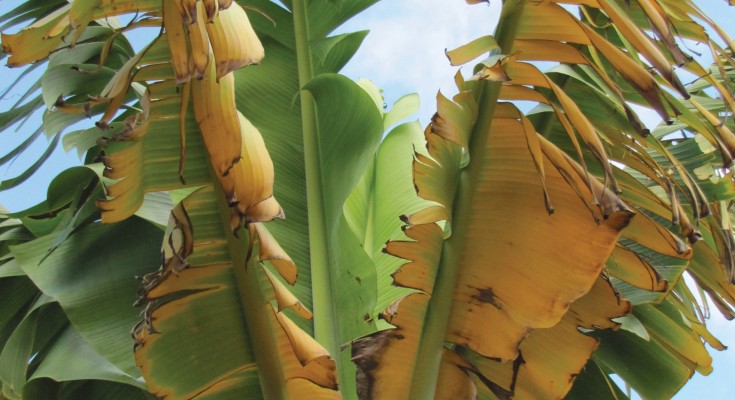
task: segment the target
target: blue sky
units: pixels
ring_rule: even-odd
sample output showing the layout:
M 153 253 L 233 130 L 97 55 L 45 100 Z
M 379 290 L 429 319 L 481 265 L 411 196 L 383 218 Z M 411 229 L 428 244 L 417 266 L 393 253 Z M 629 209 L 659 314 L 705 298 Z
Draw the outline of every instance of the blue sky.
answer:
M 454 48 L 480 36 L 492 33 L 499 17 L 500 0 L 495 0 L 489 5 L 467 6 L 463 0 L 384 0 L 340 28 L 344 32 L 367 29 L 371 31 L 357 55 L 342 73 L 352 78 L 368 78 L 384 89 L 385 100 L 389 106 L 399 97 L 408 93 L 419 93 L 421 100 L 419 118 L 422 124 L 427 123 L 434 110 L 434 98 L 438 89 L 449 96 L 454 93 L 453 77 L 458 68 L 449 66 L 443 50 Z M 695 374 L 692 381 L 674 398 L 678 400 L 731 399 L 732 377 L 735 370 L 735 323 L 727 323 L 715 310 L 709 325 L 716 336 L 734 349 L 723 352 L 712 351 L 714 359 L 714 371 L 708 378 Z M 34 178 L 10 192 L 0 192 L 0 204 L 11 210 L 19 210 L 33 205 L 45 198 L 45 191 L 48 183 L 55 173 L 81 162 L 75 152 L 66 154 L 60 147 L 51 159 Z M 730 34 L 735 36 L 735 7 L 728 7 L 723 0 L 704 0 L 699 2 L 702 8 L 725 28 Z M 9 167 L 0 167 L 0 180 L 14 177 L 33 161 L 33 157 L 21 156 Z M 0 142 L 5 145 L 0 151 L 1 156 L 24 138 L 23 132 L 4 131 L 0 135 Z M 19 94 L 10 93 L 6 98 L 0 98 L 0 111 L 6 111 L 17 99 Z M 10 82 L 19 72 L 5 67 L 0 75 L 3 82 Z M 38 154 L 45 149 L 47 142 L 40 138 L 30 150 L 28 154 Z M 2 9 L 9 9 L 21 0 L 2 0 Z M 27 131 L 33 124 L 32 120 L 23 130 Z M 650 119 L 647 124 L 656 124 L 658 120 Z M 91 120 L 86 127 L 81 125 L 80 129 L 92 126 Z M 8 83 L 2 83 L 1 89 Z

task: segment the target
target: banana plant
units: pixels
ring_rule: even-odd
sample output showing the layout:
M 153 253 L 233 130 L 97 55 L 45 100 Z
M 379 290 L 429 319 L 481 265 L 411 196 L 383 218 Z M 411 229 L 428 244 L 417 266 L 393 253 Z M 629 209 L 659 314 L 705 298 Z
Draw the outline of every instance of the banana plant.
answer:
M 709 374 L 712 360 L 703 343 L 720 350 L 725 348 L 706 328 L 702 303 L 691 290 L 706 294 L 726 317 L 734 317 L 735 293 L 729 208 L 735 189 L 730 171 L 735 144 L 732 122 L 733 44 L 727 34 L 688 0 L 595 0 L 555 2 L 505 1 L 497 30 L 446 54 L 455 66 L 480 59 L 471 76 L 456 75 L 457 95 L 437 95 L 437 112 L 424 131 L 416 122 L 401 123 L 418 109 L 416 96 L 404 96 L 387 113 L 379 90 L 368 81 L 355 82 L 337 73 L 354 55 L 367 32 L 330 35 L 341 24 L 378 0 L 248 1 L 184 0 L 28 2 L 0 18 L 7 25 L 32 22 L 26 29 L 2 37 L 8 65 L 33 69 L 49 60 L 42 78 L 0 121 L 5 129 L 36 110 L 44 109 L 43 125 L 28 137 L 28 144 L 42 133 L 85 155 L 85 166 L 62 173 L 50 187 L 48 201 L 2 220 L 2 284 L 12 289 L 4 308 L 0 376 L 5 398 L 129 398 L 212 399 L 243 398 L 479 399 L 627 398 L 610 378 L 615 373 L 644 398 L 671 398 L 695 372 Z M 678 47 L 684 40 L 705 43 L 716 61 L 706 69 Z M 133 51 L 123 33 L 150 25 L 161 30 L 140 52 Z M 652 132 L 645 128 L 632 105 L 652 108 L 665 122 Z M 63 131 L 84 118 L 93 118 L 96 126 L 63 135 Z M 44 154 L 27 172 L 3 185 L 8 188 L 26 179 L 49 154 Z M 695 75 L 694 84 L 683 85 L 677 70 Z M 68 370 L 60 361 L 72 356 L 81 367 Z M 115 17 L 135 13 L 126 26 Z M 24 151 L 24 143 L 2 160 Z M 539 62 L 553 64 L 542 73 Z

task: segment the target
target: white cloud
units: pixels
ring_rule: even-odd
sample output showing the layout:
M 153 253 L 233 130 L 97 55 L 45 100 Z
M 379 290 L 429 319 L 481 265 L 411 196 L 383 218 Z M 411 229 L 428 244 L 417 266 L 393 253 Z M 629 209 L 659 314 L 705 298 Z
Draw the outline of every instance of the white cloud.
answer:
M 340 28 L 341 32 L 369 29 L 370 33 L 355 57 L 342 72 L 349 77 L 370 79 L 383 89 L 389 107 L 401 95 L 415 92 L 419 93 L 422 105 L 420 115 L 422 123 L 426 123 L 435 109 L 435 97 L 438 89 L 449 96 L 456 92 L 453 77 L 458 68 L 451 66 L 444 53 L 445 49 L 452 49 L 483 35 L 492 34 L 498 20 L 500 3 L 495 1 L 489 5 L 477 5 L 471 6 L 460 0 L 404 0 L 399 1 L 381 1 Z M 466 65 L 462 71 L 471 69 L 473 65 Z

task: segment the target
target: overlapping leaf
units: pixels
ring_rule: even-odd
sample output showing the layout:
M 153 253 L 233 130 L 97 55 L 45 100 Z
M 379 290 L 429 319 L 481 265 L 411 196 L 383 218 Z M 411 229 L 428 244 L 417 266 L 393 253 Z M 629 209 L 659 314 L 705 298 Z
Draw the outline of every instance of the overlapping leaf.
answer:
M 98 176 L 90 169 L 80 167 L 63 172 L 52 182 L 45 202 L 3 220 L 1 277 L 4 328 L 0 357 L 3 361 L 0 373 L 4 396 L 9 398 L 40 399 L 70 399 L 79 396 L 78 387 L 93 386 L 98 396 L 115 396 L 117 392 L 134 399 L 144 399 L 148 396 L 138 370 L 134 367 L 129 351 L 132 342 L 126 331 L 129 324 L 137 319 L 137 313 L 129 307 L 132 297 L 119 295 L 135 288 L 136 283 L 126 278 L 150 268 L 146 263 L 156 251 L 155 240 L 161 236 L 159 230 L 140 220 L 133 220 L 114 227 L 92 222 L 98 218 L 93 199 L 101 193 Z M 126 259 L 135 269 L 119 269 L 113 259 Z M 139 253 L 126 252 L 127 244 L 134 241 L 138 239 Z M 85 247 L 94 248 L 97 255 L 74 251 Z
M 664 2 L 646 2 L 629 10 L 612 1 L 581 2 L 581 21 L 555 2 L 506 2 L 495 41 L 484 37 L 448 54 L 459 64 L 490 50 L 490 56 L 476 71 L 475 79 L 494 81 L 498 84 L 461 83 L 453 104 L 439 97 L 438 112 L 426 134 L 430 157 L 416 155 L 414 178 L 419 196 L 442 205 L 406 217 L 408 242 L 389 242 L 386 251 L 410 261 L 394 274 L 396 284 L 425 292 L 398 299 L 382 316 L 397 327 L 365 340 L 357 357 L 365 368 L 363 397 L 381 398 L 397 392 L 412 375 L 440 374 L 437 392 L 447 396 L 441 376 L 459 370 L 475 382 L 481 397 L 563 398 L 599 342 L 578 332 L 578 328 L 619 328 L 611 319 L 629 313 L 630 305 L 612 295 L 609 312 L 599 304 L 569 322 L 578 298 L 553 295 L 556 282 L 567 284 L 581 296 L 590 289 L 595 279 L 605 279 L 640 306 L 640 314 L 653 307 L 642 303 L 661 302 L 670 291 L 676 291 L 680 304 L 659 320 L 644 318 L 638 323 L 668 345 L 662 347 L 686 372 L 669 380 L 675 390 L 695 371 L 708 374 L 711 362 L 700 342 L 713 339 L 695 315 L 696 302 L 680 279 L 694 253 L 680 237 L 667 229 L 667 220 L 681 226 L 681 235 L 692 243 L 706 236 L 710 253 L 721 253 L 723 260 L 710 268 L 721 271 L 716 283 L 710 274 L 708 286 L 725 310 L 731 285 L 722 279 L 730 272 L 728 234 L 713 226 L 722 218 L 703 218 L 714 204 L 700 185 L 715 193 L 703 168 L 712 158 L 695 158 L 691 142 L 683 148 L 645 130 L 629 104 L 642 103 L 656 110 L 667 120 L 677 118 L 715 149 L 729 163 L 730 134 L 718 118 L 697 105 L 671 66 L 687 63 L 689 70 L 700 68 L 671 42 L 671 14 L 661 11 Z M 606 250 L 593 251 L 599 260 L 586 259 L 574 243 L 579 238 L 587 251 L 596 241 L 595 233 L 576 234 L 563 224 L 565 209 L 577 210 L 571 213 L 598 229 L 616 222 L 616 212 L 635 210 L 637 216 L 617 226 L 624 240 L 614 235 L 604 241 Z M 540 105 L 529 119 L 501 104 L 495 105 L 495 98 L 536 102 Z M 551 355 L 539 349 L 564 350 L 570 362 L 546 364 L 543 357 L 527 360 L 523 353 Z M 445 343 L 466 360 L 440 364 L 434 350 Z M 653 22 L 658 36 L 652 39 L 639 28 L 642 9 Z M 677 313 L 698 325 L 681 332 L 661 326 L 677 323 Z M 426 396 L 435 392 L 415 380 L 405 396 Z M 546 75 L 528 61 L 558 62 L 559 66 Z M 687 1 L 680 22 L 700 15 Z M 442 220 L 451 228 L 451 237 L 443 242 L 441 229 L 433 223 Z M 726 178 L 717 182 L 722 197 L 732 183 Z M 595 265 L 585 283 L 578 268 Z M 639 57 L 654 66 L 663 79 L 651 74 Z M 604 341 L 619 334 L 612 331 L 594 336 Z M 622 366 L 608 360 L 614 353 L 604 353 L 613 372 Z M 680 347 L 684 339 L 692 341 L 691 352 Z M 707 77 L 708 84 L 721 89 L 724 84 Z M 399 355 L 410 354 L 412 362 L 406 365 Z M 623 204 L 606 186 L 622 193 Z M 578 353 L 572 349 L 586 342 L 591 344 Z M 562 344 L 576 332 L 581 339 Z M 676 99 L 668 90 L 677 90 L 683 99 Z M 569 225 L 580 229 L 585 223 L 578 221 Z M 538 131 L 560 147 L 536 135 Z M 553 244 L 563 234 L 564 242 Z
M 51 57 L 42 96 L 1 117 L 6 127 L 37 107 L 47 106 L 43 129 L 51 136 L 89 115 L 101 114 L 97 127 L 67 136 L 64 143 L 104 162 L 106 197 L 99 202 L 104 223 L 124 220 L 137 212 L 161 225 L 161 215 L 176 203 L 157 199 L 170 189 L 198 190 L 174 209 L 164 240 L 161 270 L 145 276 L 139 302 L 147 306 L 136 332 L 136 360 L 155 395 L 174 398 L 288 397 L 443 398 L 562 398 L 577 383 L 570 396 L 620 397 L 608 374 L 617 373 L 645 397 L 670 397 L 695 370 L 706 375 L 712 368 L 703 344 L 724 348 L 705 328 L 697 301 L 682 278 L 686 269 L 726 316 L 735 316 L 733 242 L 728 209 L 734 192 L 729 168 L 735 153 L 731 91 L 732 41 L 690 1 L 668 0 L 549 2 L 506 1 L 496 37 L 483 37 L 447 55 L 458 65 L 490 52 L 472 80 L 456 79 L 460 93 L 451 100 L 438 96 L 438 112 L 425 132 L 426 151 L 409 151 L 423 144 L 415 123 L 399 126 L 378 146 L 382 132 L 400 119 L 401 110 L 384 115 L 378 91 L 334 74 L 353 54 L 366 33 L 328 36 L 334 28 L 375 1 L 204 1 L 79 1 L 20 7 L 3 17 L 9 21 L 35 20 L 31 28 L 2 38 L 14 66 Z M 51 235 L 17 247 L 18 257 L 3 264 L 3 280 L 18 297 L 2 316 L 24 331 L 38 331 L 39 321 L 67 313 L 72 329 L 59 317 L 55 344 L 38 367 L 21 361 L 0 374 L 10 391 L 33 399 L 58 390 L 57 382 L 90 377 L 57 368 L 69 347 L 83 339 L 89 343 L 79 362 L 112 363 L 96 377 L 113 381 L 134 375 L 118 343 L 105 345 L 103 334 L 76 310 L 84 302 L 59 284 L 67 282 L 63 268 L 52 283 L 37 272 L 47 262 L 78 262 L 65 246 L 108 236 L 98 224 L 76 229 L 81 213 L 57 208 L 90 193 L 79 187 L 48 205 L 48 218 L 7 223 L 2 238 L 16 242 Z M 117 38 L 127 28 L 164 25 L 161 37 L 136 55 Z M 11 345 L 5 357 L 27 361 L 49 338 L 3 331 Z M 86 391 L 113 396 L 140 393 L 133 387 L 86 383 L 75 387 L 62 383 L 62 399 Z M 716 62 L 705 70 L 678 47 L 680 38 L 706 43 Z M 650 106 L 670 125 L 648 134 L 631 104 Z M 40 302 L 26 314 L 25 274 L 62 306 Z M 126 28 L 100 28 L 94 21 L 134 10 L 144 13 Z M 109 229 L 113 233 L 139 223 L 152 230 L 111 249 L 155 235 L 156 228 L 134 219 Z M 684 87 L 676 66 L 700 76 L 700 82 Z M 497 99 L 538 103 L 528 114 Z M 557 63 L 552 70 L 542 74 L 535 61 Z M 388 323 L 395 327 L 350 344 Z M 697 21 L 703 21 L 720 39 L 712 41 Z M 261 59 L 263 48 L 268 55 L 261 65 L 231 72 Z M 114 282 L 132 270 L 123 268 L 110 275 Z M 255 7 L 263 13 L 246 16 L 242 5 Z M 7 161 L 27 147 L 24 143 L 1 160 Z M 87 73 L 95 77 L 91 85 L 79 87 Z M 643 368 L 626 370 L 634 356 Z M 394 257 L 379 252 L 383 240 L 394 238 L 384 249 Z M 401 211 L 405 235 L 396 235 Z M 288 219 L 262 226 L 285 213 Z M 73 51 L 56 50 L 77 43 Z M 419 197 L 411 192 L 410 175 Z

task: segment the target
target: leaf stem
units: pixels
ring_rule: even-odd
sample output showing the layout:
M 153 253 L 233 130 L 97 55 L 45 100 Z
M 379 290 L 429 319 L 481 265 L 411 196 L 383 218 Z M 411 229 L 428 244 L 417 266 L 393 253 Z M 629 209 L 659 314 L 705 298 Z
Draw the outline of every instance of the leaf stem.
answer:
M 339 369 L 341 360 L 337 330 L 336 311 L 332 296 L 325 208 L 319 147 L 320 140 L 315 101 L 310 92 L 301 91 L 300 97 L 306 180 L 312 289 L 315 339 L 326 348 L 335 360 Z M 299 86 L 303 87 L 314 77 L 313 68 L 309 45 L 310 39 L 307 5 L 305 0 L 293 0 L 292 5 L 295 33 Z
M 434 399 L 445 339 L 452 307 L 455 288 L 458 278 L 461 258 L 466 240 L 469 223 L 472 218 L 472 205 L 478 182 L 484 168 L 486 145 L 500 89 L 500 83 L 486 81 L 481 87 L 479 95 L 479 110 L 478 119 L 473 129 L 469 145 L 470 161 L 466 168 L 460 171 L 452 214 L 452 236 L 444 242 L 442 254 L 431 299 L 428 306 L 414 377 L 409 398 L 430 400 Z M 496 38 L 500 47 L 504 52 L 510 49 L 514 39 L 518 20 L 522 13 L 525 0 L 505 0 L 496 34 Z

